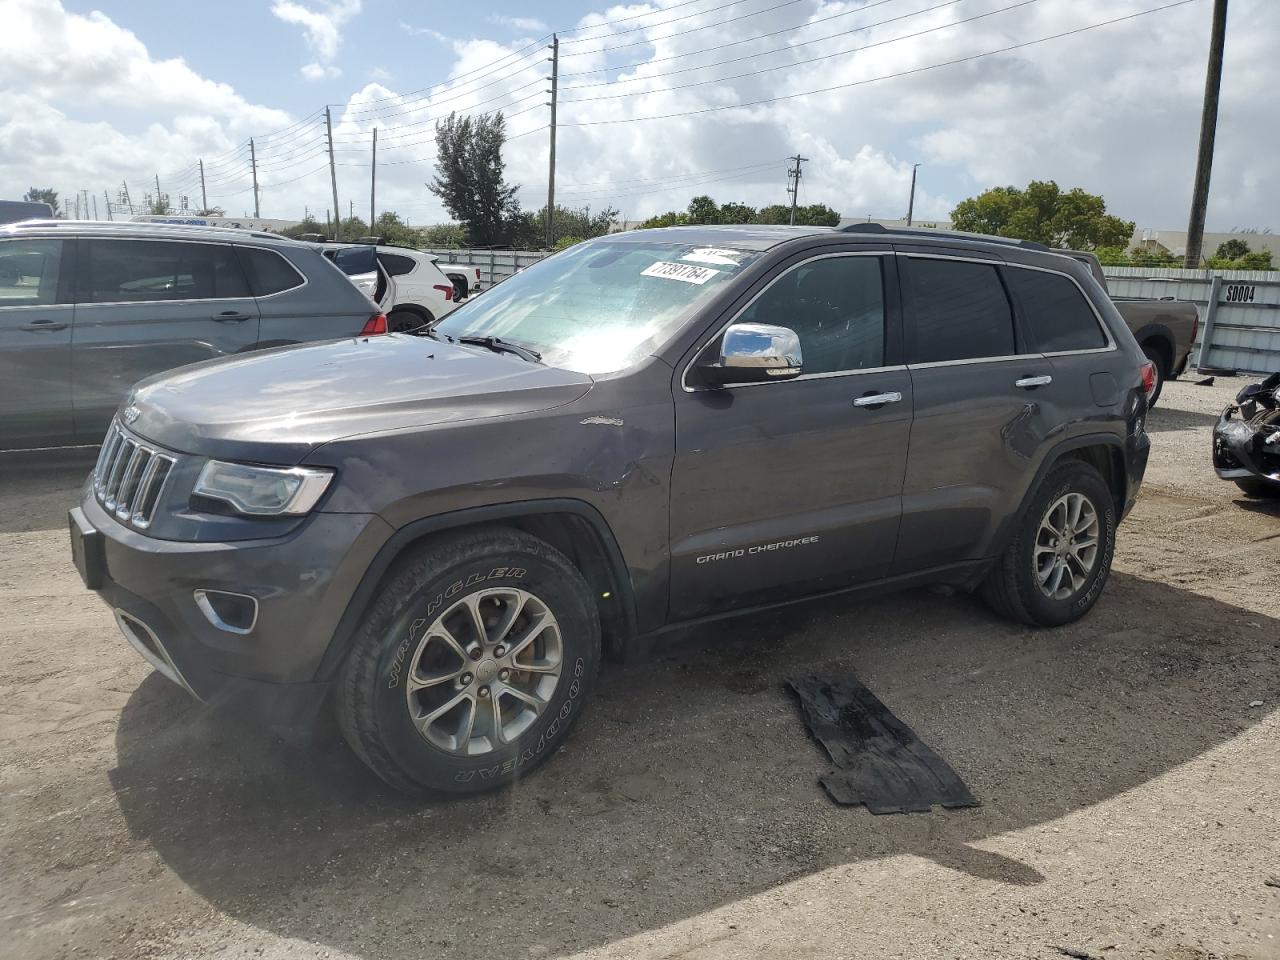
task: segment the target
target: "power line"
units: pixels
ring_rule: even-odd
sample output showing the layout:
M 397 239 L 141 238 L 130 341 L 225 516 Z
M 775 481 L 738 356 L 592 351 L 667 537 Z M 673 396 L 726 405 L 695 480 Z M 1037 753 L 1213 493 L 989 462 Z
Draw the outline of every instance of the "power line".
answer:
M 738 4 L 741 0 L 730 0 L 715 7 L 652 24 L 639 26 L 619 31 L 612 31 L 598 37 L 582 38 L 565 41 L 567 45 L 588 42 L 595 40 L 621 36 L 707 15 Z M 743 16 L 720 21 L 720 24 L 731 22 L 736 19 L 743 19 L 772 11 L 779 8 L 796 4 L 805 0 L 783 0 L 775 5 Z M 652 39 L 641 42 L 652 42 Z M 654 39 L 667 39 L 663 37 Z
M 612 86 L 618 83 L 628 83 L 708 69 L 718 66 L 749 60 L 782 52 L 793 52 L 799 46 L 804 46 L 842 37 L 880 26 L 928 13 L 963 2 L 963 0 L 944 0 L 933 6 L 894 17 L 861 25 L 821 37 L 799 41 L 769 50 L 759 51 L 710 63 L 687 67 L 656 74 L 650 74 L 624 79 L 608 80 L 585 84 L 577 84 L 568 86 L 562 89 L 569 90 L 585 89 L 603 86 Z M 758 36 L 745 40 L 722 46 L 738 45 L 760 39 Z M 701 54 L 718 48 L 710 48 L 696 52 Z M 940 29 L 958 22 L 954 22 L 931 29 Z M 630 66 L 643 66 L 648 64 L 641 63 Z M 680 59 L 680 57 L 664 58 L 665 59 Z M 881 0 L 881 2 L 892 2 L 892 0 Z M 624 66 L 617 69 L 626 69 Z
M 852 54 L 956 27 L 1033 4 L 1040 0 L 1020 0 L 1011 5 L 981 14 L 907 34 L 831 53 L 719 78 L 707 79 L 663 87 L 655 90 L 568 99 L 564 103 L 573 103 L 620 99 L 650 93 L 663 93 L 752 77 L 779 70 L 788 69 Z M 648 77 L 634 78 L 640 80 L 656 79 L 671 74 L 658 74 Z M 947 6 L 947 2 L 938 6 Z M 688 71 L 673 71 L 679 73 Z
M 684 36 L 709 29 L 719 29 L 728 24 L 758 16 L 780 8 L 793 5 L 804 0 L 783 0 L 781 2 L 754 12 L 724 19 L 716 22 L 697 27 L 692 27 L 669 34 L 591 50 L 566 53 L 565 57 L 584 56 L 609 52 L 616 50 L 651 44 Z M 651 25 L 653 27 L 665 25 L 665 22 Z
M 699 115 L 730 110 L 743 109 L 866 85 L 884 80 L 919 74 L 944 67 L 961 64 L 1059 39 L 1185 5 L 1200 0 L 1177 0 L 1162 6 L 1105 21 L 1099 22 L 1029 41 L 1014 44 L 993 50 L 871 78 L 806 91 L 739 103 L 717 105 L 698 109 L 651 116 L 583 121 L 561 121 L 566 126 L 592 126 L 639 122 Z
M 788 27 L 746 38 L 700 49 L 691 53 L 684 53 L 622 65 L 602 67 L 573 73 L 561 74 L 566 77 L 583 76 L 643 66 L 672 61 L 758 41 L 808 28 L 823 23 L 860 13 L 873 8 L 900 0 L 876 0 L 859 8 L 847 10 L 803 23 L 796 26 Z M 817 39 L 830 39 L 831 36 Z

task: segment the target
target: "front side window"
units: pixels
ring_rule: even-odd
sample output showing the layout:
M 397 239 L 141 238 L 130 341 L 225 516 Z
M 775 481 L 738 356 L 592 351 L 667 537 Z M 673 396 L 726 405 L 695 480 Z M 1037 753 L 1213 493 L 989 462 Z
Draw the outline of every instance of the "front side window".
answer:
M 904 289 L 914 319 L 915 343 L 912 361 L 922 363 L 1009 356 L 1016 354 L 1011 306 L 995 266 L 967 261 L 906 257 L 899 257 Z
M 50 305 L 59 302 L 58 289 L 61 270 L 62 240 L 29 238 L 0 241 L 0 307 Z
M 1011 292 L 1018 304 L 1027 329 L 1028 348 L 1032 351 L 1047 353 L 1102 348 L 1108 343 L 1100 327 L 1096 315 L 1075 283 L 1063 275 L 1037 270 L 1009 267 L 1005 274 Z
M 762 323 L 791 328 L 797 335 L 801 344 L 804 373 L 828 373 L 880 367 L 884 362 L 884 307 L 881 258 L 868 256 L 835 256 L 806 262 L 784 273 L 746 309 L 736 322 Z
M 141 241 L 118 239 L 90 239 L 82 243 L 85 259 L 85 289 L 81 296 L 82 302 L 105 303 L 244 298 L 250 295 L 246 280 L 232 248 L 228 245 L 166 241 Z
M 600 374 L 626 369 L 670 339 L 695 311 L 759 256 L 756 252 L 696 244 L 623 239 L 602 239 L 576 245 L 518 273 L 458 308 L 433 329 L 447 336 L 495 336 L 540 352 L 545 363 L 589 374 Z

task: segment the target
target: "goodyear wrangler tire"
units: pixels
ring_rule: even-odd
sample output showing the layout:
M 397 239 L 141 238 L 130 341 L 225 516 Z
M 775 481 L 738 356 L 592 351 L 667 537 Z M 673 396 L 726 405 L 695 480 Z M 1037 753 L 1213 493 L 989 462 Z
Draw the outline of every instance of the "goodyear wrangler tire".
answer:
M 470 794 L 510 784 L 542 763 L 563 741 L 593 688 L 600 657 L 600 625 L 592 593 L 578 571 L 564 555 L 537 538 L 506 528 L 491 528 L 429 541 L 379 591 L 358 631 L 341 675 L 337 703 L 339 724 L 350 746 L 385 782 L 402 791 L 429 796 Z

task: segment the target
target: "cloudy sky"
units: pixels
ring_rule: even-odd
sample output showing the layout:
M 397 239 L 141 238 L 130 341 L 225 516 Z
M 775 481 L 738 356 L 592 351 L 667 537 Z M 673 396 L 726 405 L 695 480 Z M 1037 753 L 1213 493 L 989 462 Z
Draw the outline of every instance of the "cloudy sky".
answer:
M 332 104 L 340 204 L 368 216 L 371 130 L 379 129 L 378 204 L 420 225 L 447 218 L 423 185 L 432 173 L 432 121 L 450 111 L 504 110 L 509 118 L 508 172 L 529 209 L 545 203 L 547 170 L 546 44 L 553 29 L 561 38 L 557 198 L 569 205 L 616 206 L 631 220 L 685 205 L 695 192 L 758 205 L 786 201 L 786 155 L 806 155 L 800 202 L 826 202 L 846 216 L 903 216 L 912 163 L 920 163 L 917 216 L 944 218 L 955 202 L 988 187 L 1044 178 L 1102 193 L 1111 211 L 1153 228 L 1184 229 L 1197 140 L 1211 2 L 1198 0 L 1058 39 L 1035 41 L 1167 5 L 1171 0 L 665 0 L 619 5 L 573 0 L 449 3 L 427 0 L 0 0 L 0 197 L 19 197 L 31 184 L 114 199 L 125 181 L 135 200 L 156 188 L 199 205 L 197 158 L 205 158 L 208 199 L 236 216 L 253 212 L 247 141 L 256 139 L 263 216 L 293 218 L 332 207 L 322 110 Z M 1279 0 L 1236 0 L 1232 3 L 1208 229 L 1280 226 L 1275 95 L 1280 88 Z

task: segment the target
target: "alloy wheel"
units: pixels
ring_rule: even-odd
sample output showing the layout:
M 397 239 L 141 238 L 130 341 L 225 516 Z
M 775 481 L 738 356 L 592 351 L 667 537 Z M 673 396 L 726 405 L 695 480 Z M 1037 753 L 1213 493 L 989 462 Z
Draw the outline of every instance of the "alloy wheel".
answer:
M 1096 564 L 1099 546 L 1100 519 L 1094 505 L 1083 493 L 1071 492 L 1059 498 L 1047 509 L 1040 523 L 1033 553 L 1037 585 L 1044 595 L 1055 600 L 1068 600 L 1082 588 Z
M 513 742 L 541 715 L 558 685 L 563 663 L 563 644 L 558 622 L 547 605 L 530 592 L 512 586 L 480 590 L 456 600 L 423 631 L 407 666 L 406 698 L 410 716 L 419 733 L 432 745 L 451 754 L 470 756 L 486 754 Z

